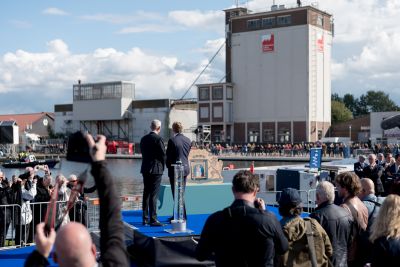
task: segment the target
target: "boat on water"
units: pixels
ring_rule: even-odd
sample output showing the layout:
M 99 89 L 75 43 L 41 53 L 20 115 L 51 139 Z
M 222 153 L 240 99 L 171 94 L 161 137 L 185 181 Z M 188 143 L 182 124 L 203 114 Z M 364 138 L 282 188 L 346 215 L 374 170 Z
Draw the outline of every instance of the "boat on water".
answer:
M 33 155 L 28 155 L 25 159 L 21 160 L 12 160 L 4 162 L 2 165 L 5 168 L 19 168 L 34 167 L 37 165 L 46 165 L 50 168 L 54 168 L 56 164 L 60 163 L 60 158 L 44 159 L 38 159 Z

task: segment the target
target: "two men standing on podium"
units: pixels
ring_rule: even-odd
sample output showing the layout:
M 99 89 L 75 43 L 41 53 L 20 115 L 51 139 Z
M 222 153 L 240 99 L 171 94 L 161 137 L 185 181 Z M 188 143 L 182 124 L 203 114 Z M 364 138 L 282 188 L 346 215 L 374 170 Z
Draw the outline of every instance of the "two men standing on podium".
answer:
M 174 197 L 175 182 L 174 165 L 177 161 L 181 161 L 184 168 L 184 190 L 186 186 L 186 179 L 190 171 L 188 158 L 191 147 L 191 140 L 182 134 L 183 128 L 181 122 L 175 122 L 172 124 L 172 128 L 174 136 L 169 139 L 168 144 L 167 151 L 165 151 L 165 145 L 160 135 L 161 127 L 161 121 L 157 120 L 153 120 L 151 123 L 151 132 L 143 137 L 140 143 L 140 147 L 142 155 L 142 159 L 141 172 L 143 176 L 143 180 L 144 184 L 142 206 L 143 214 L 143 225 L 160 226 L 164 225 L 157 219 L 157 200 L 163 173 L 164 172 L 165 158 L 168 169 L 168 173 L 173 197 Z M 184 208 L 184 217 L 186 221 L 186 211 Z

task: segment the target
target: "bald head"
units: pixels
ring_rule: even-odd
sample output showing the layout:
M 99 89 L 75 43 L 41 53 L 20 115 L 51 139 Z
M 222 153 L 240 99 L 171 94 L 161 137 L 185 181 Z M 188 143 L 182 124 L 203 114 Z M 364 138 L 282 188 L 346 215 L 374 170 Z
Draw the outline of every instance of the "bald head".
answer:
M 86 228 L 81 223 L 71 222 L 61 228 L 57 235 L 55 243 L 55 261 L 58 263 L 60 267 L 68 266 L 73 267 L 78 266 L 87 267 L 85 266 L 91 267 L 95 265 L 96 261 L 96 250 L 95 246 L 92 242 L 90 235 Z
M 362 189 L 359 195 L 360 199 L 362 199 L 366 196 L 370 194 L 375 194 L 375 190 L 373 181 L 371 179 L 367 178 L 362 178 L 360 181 Z

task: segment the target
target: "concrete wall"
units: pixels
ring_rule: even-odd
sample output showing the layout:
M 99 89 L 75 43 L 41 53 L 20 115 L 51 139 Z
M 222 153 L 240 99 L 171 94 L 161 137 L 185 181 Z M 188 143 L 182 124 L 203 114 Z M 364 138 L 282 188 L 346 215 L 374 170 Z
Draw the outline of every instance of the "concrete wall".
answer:
M 132 99 L 128 98 L 120 98 L 118 99 L 110 99 L 88 100 L 84 100 L 74 101 L 73 106 L 74 115 L 74 120 L 79 120 L 83 121 L 92 120 L 120 120 L 125 112 L 128 108 L 132 101 Z
M 238 33 L 232 34 L 232 81 L 235 85 L 234 96 L 234 118 L 235 122 L 257 121 L 273 121 L 277 120 L 282 121 L 294 120 L 301 121 L 307 116 L 308 94 L 308 72 L 307 68 L 308 56 L 308 25 L 301 25 L 301 26 L 277 28 L 277 29 Z M 273 33 L 275 40 L 274 51 L 262 53 L 261 38 L 268 33 Z
M 168 114 L 170 109 L 166 107 L 161 107 L 159 108 L 152 108 L 134 109 L 132 114 L 133 118 L 133 139 L 134 143 L 140 143 L 141 138 L 146 134 L 150 132 L 150 125 L 152 120 L 157 119 L 161 121 L 161 135 L 164 140 L 168 140 L 170 132 L 168 128 L 169 122 L 169 118 Z

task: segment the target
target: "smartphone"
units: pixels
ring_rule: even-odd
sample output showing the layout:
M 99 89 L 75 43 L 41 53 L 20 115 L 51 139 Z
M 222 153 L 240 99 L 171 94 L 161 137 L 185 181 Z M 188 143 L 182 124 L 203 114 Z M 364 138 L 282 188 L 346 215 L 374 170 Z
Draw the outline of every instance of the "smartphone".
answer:
M 84 134 L 80 131 L 77 131 L 69 136 L 68 141 L 66 160 L 70 161 L 88 163 L 92 162 L 92 158 L 91 158 L 89 146 L 86 139 Z

